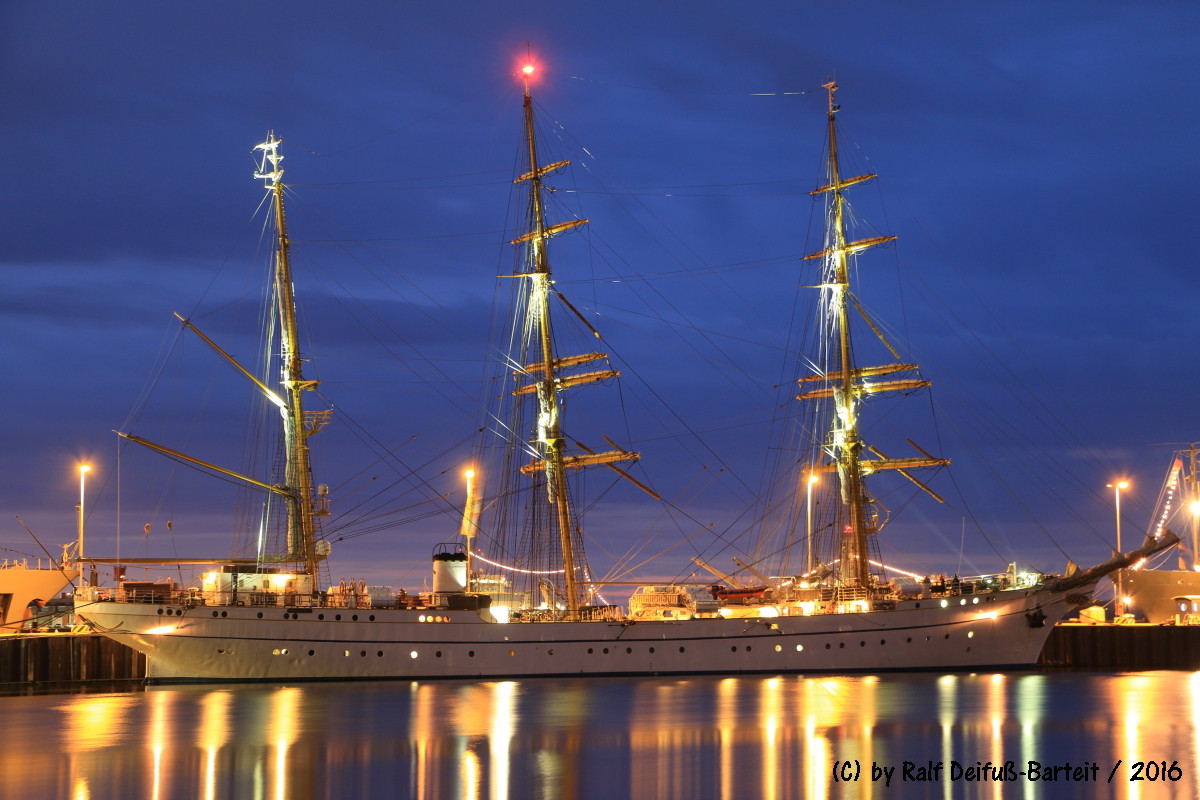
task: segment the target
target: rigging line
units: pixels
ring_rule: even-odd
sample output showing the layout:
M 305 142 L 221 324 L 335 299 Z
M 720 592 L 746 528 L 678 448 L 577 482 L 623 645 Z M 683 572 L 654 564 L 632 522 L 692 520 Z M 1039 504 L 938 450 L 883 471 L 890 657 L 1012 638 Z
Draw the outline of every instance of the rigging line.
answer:
M 314 151 L 289 142 L 289 147 L 308 153 L 316 157 L 325 158 L 336 156 L 376 143 L 386 138 L 394 136 L 402 131 L 434 118 L 460 106 L 486 93 L 494 92 L 495 87 L 491 83 L 486 85 L 479 91 L 461 98 L 421 116 L 410 119 L 402 125 L 370 137 L 357 137 L 353 143 L 340 148 L 324 152 Z
M 293 243 L 305 244 L 309 245 L 332 243 L 336 244 L 353 243 L 357 244 L 366 243 L 406 241 L 415 241 L 433 239 L 446 239 L 466 237 L 478 237 L 483 236 L 496 237 L 499 244 L 499 238 L 507 235 L 505 231 L 484 231 L 480 232 L 454 233 L 450 234 L 437 234 L 422 236 L 394 237 L 364 238 L 358 237 L 346 239 L 334 239 L 294 238 L 289 240 Z
M 433 308 L 445 311 L 444 305 L 432 296 L 420 284 L 415 284 L 402 273 L 396 271 L 376 255 L 375 258 L 378 263 L 386 267 L 423 298 L 427 299 Z M 459 341 L 467 343 L 461 328 L 448 326 L 438 317 L 432 315 L 421 306 L 415 306 L 419 312 L 433 324 Z M 386 290 L 397 296 L 404 297 L 391 282 L 383 280 L 350 250 L 344 250 L 348 256 L 368 270 L 368 274 Z M 361 301 L 357 301 L 359 306 L 391 333 L 412 350 L 419 353 L 417 349 Z M 346 286 L 329 274 L 327 270 L 321 269 L 322 274 L 351 298 L 356 299 Z M 394 357 L 399 358 L 387 346 L 383 345 L 386 351 Z M 452 399 L 439 393 L 442 397 L 452 404 L 457 405 Z M 320 214 L 315 208 L 305 205 L 316 213 Z M 327 217 L 321 215 L 322 219 L 329 221 Z M 363 326 L 366 332 L 374 334 Z M 443 373 L 442 378 L 450 379 Z M 342 300 L 338 298 L 339 305 Z M 354 315 L 357 322 L 358 317 Z
M 398 183 L 422 181 L 434 181 L 452 178 L 469 177 L 480 175 L 509 175 L 509 170 L 481 170 L 470 172 L 418 177 L 380 179 L 360 181 L 346 181 L 310 184 L 288 184 L 297 186 L 314 187 L 355 186 L 376 183 Z
M 823 93 L 824 89 L 812 89 L 796 91 L 754 92 L 720 92 L 705 90 L 670 89 L 657 86 L 641 86 L 594 79 L 575 75 L 568 75 L 567 78 L 597 85 L 610 86 L 621 88 L 657 92 L 667 94 L 686 94 L 735 97 L 753 97 L 796 96 L 817 93 Z
M 332 191 L 392 192 L 393 191 L 422 191 L 469 188 L 505 185 L 508 181 L 498 180 L 475 183 L 445 184 L 436 184 L 413 186 L 366 186 L 322 184 L 306 184 L 302 183 L 290 184 L 292 186 L 309 189 L 326 189 Z
M 1071 439 L 1077 448 L 1089 454 L 1096 463 L 1111 468 L 1111 462 L 1101 458 L 1087 442 L 1086 438 L 1075 432 L 1087 429 L 1078 416 L 1073 413 L 1074 406 L 1070 403 L 1063 401 L 1056 383 L 1047 380 L 1037 365 L 1020 346 L 995 312 L 964 277 L 962 272 L 954 261 L 948 257 L 922 224 L 919 217 L 912 215 L 910 209 L 910 214 L 932 244 L 961 285 L 975 300 L 995 326 L 1016 349 L 1024 360 L 1028 371 L 1039 378 L 1049 394 L 1058 401 L 1053 406 L 1070 412 L 1075 424 L 1070 426 L 1062 424 L 1041 393 L 1030 393 L 1032 401 L 1040 407 L 1055 423 L 1057 431 Z M 1007 368 L 1014 380 L 1018 380 L 1008 365 L 1009 359 L 1002 360 L 978 338 L 977 326 L 969 326 L 964 329 L 970 331 L 982 349 Z M 948 306 L 939 300 L 939 305 L 952 311 Z M 901 199 L 901 204 L 908 210 L 908 206 Z M 931 293 L 927 284 L 919 281 Z
M 556 284 L 568 285 L 577 284 L 588 284 L 593 285 L 619 283 L 634 283 L 683 278 L 693 278 L 700 276 L 768 267 L 800 261 L 800 254 L 789 254 L 784 256 L 776 256 L 767 258 L 705 266 L 696 268 L 688 267 L 656 273 L 617 275 L 606 277 L 557 280 Z
M 395 448 L 389 449 L 366 431 L 358 422 L 348 415 L 342 415 L 350 428 L 358 434 L 361 440 L 372 444 L 384 451 L 379 460 L 389 459 L 408 473 L 398 475 L 397 480 L 360 502 L 349 510 L 339 513 L 330 523 L 343 519 L 346 514 L 361 508 L 363 504 L 378 497 L 380 493 L 392 488 L 402 481 L 415 481 L 416 485 L 410 484 L 409 489 L 411 491 L 419 487 L 425 488 L 436 497 L 445 498 L 428 481 L 420 476 L 416 468 L 411 468 L 396 455 L 396 450 L 411 441 L 410 437 Z M 444 456 L 472 437 L 468 436 L 448 449 L 432 457 L 422 467 Z M 328 398 L 321 397 L 328 402 Z

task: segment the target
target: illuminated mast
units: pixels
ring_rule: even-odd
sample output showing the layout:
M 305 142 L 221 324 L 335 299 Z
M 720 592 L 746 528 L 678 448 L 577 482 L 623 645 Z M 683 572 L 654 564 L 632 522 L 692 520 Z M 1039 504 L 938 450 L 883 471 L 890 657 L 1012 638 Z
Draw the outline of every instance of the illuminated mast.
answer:
M 277 237 L 274 265 L 274 291 L 280 328 L 280 355 L 281 383 L 285 390 L 285 401 L 280 407 L 284 431 L 285 461 L 285 498 L 287 506 L 287 559 L 304 562 L 306 573 L 316 575 L 318 557 L 315 546 L 314 513 L 323 513 L 324 491 L 319 500 L 314 498 L 307 437 L 321 428 L 324 422 L 323 412 L 307 416 L 302 404 L 302 391 L 312 391 L 319 382 L 303 379 L 299 352 L 294 294 L 289 261 L 289 249 L 283 200 L 284 184 L 280 181 L 283 171 L 279 166 L 283 156 L 278 152 L 281 141 L 270 131 L 266 141 L 254 147 L 262 153 L 262 162 L 254 177 L 263 181 L 272 198 Z
M 517 388 L 513 395 L 535 394 L 537 417 L 532 446 L 538 457 L 520 469 L 526 475 L 543 474 L 546 485 L 547 500 L 553 509 L 552 519 L 562 556 L 567 619 L 580 619 L 581 598 L 575 553 L 581 552 L 573 526 L 573 515 L 567 490 L 566 470 L 592 465 L 639 458 L 637 453 L 619 450 L 600 453 L 588 450 L 579 455 L 567 455 L 560 420 L 561 408 L 560 393 L 570 387 L 617 377 L 620 372 L 612 369 L 570 374 L 563 373 L 568 368 L 607 358 L 606 354 L 597 352 L 559 358 L 554 351 L 549 312 L 552 281 L 546 243 L 553 235 L 586 223 L 587 219 L 575 219 L 552 225 L 546 224 L 542 195 L 542 177 L 567 165 L 566 160 L 540 166 L 537 156 L 529 82 L 536 69 L 531 62 L 520 68 L 524 79 L 523 108 L 528 171 L 515 179 L 514 183 L 528 182 L 529 231 L 510 243 L 525 246 L 524 271 L 518 275 L 527 279 L 528 294 L 526 328 L 534 342 L 537 362 L 524 365 L 516 373 L 532 381 Z
M 941 498 L 905 470 L 910 468 L 946 465 L 948 460 L 935 458 L 921 450 L 922 458 L 887 459 L 877 449 L 865 443 L 859 432 L 859 400 L 865 395 L 888 391 L 908 390 L 929 385 L 923 378 L 905 378 L 883 381 L 868 381 L 864 378 L 918 369 L 916 365 L 899 363 L 865 367 L 855 367 L 849 322 L 851 309 L 859 310 L 849 288 L 849 257 L 875 245 L 894 240 L 896 236 L 879 236 L 847 243 L 845 232 L 845 188 L 876 177 L 873 173 L 843 179 L 839 172 L 835 119 L 839 108 L 833 99 L 838 85 L 832 81 L 823 85 L 828 94 L 827 134 L 828 140 L 828 183 L 810 194 L 827 194 L 825 249 L 806 258 L 824 260 L 821 306 L 823 321 L 830 333 L 832 365 L 824 372 L 800 378 L 800 382 L 821 381 L 823 387 L 798 394 L 796 399 L 832 398 L 834 411 L 824 448 L 832 463 L 817 466 L 813 472 L 836 473 L 846 517 L 841 531 L 839 581 L 845 588 L 864 588 L 871 585 L 866 537 L 880 529 L 868 506 L 873 503 L 866 490 L 863 477 L 881 469 L 895 469 L 940 502 Z M 897 361 L 900 356 L 869 319 L 868 324 Z M 868 451 L 878 458 L 867 458 Z

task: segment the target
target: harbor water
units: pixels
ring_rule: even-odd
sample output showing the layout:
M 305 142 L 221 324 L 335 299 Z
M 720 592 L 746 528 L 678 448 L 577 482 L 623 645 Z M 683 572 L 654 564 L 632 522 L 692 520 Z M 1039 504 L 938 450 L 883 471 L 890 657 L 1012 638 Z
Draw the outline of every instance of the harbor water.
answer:
M 1200 673 L 1160 671 L 1118 674 L 1054 672 L 838 676 L 668 677 L 212 686 L 150 687 L 108 692 L 25 694 L 2 697 L 0 798 L 95 798 L 301 800 L 308 798 L 654 799 L 927 798 L 1192 798 L 1200 795 Z

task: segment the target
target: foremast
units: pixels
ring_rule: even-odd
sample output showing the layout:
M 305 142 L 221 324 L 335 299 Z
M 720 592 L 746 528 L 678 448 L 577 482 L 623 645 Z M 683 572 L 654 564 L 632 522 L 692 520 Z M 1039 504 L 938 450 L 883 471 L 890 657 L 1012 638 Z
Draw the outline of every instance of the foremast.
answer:
M 284 496 L 287 509 L 287 559 L 303 563 L 308 574 L 316 576 L 318 557 L 315 539 L 315 515 L 323 511 L 324 497 L 318 498 L 314 493 L 307 437 L 320 429 L 324 421 L 323 411 L 308 415 L 303 408 L 302 392 L 313 390 L 320 382 L 304 379 L 299 351 L 294 291 L 290 268 L 289 247 L 284 206 L 280 146 L 282 141 L 269 131 L 266 140 L 255 147 L 263 158 L 254 178 L 262 180 L 270 195 L 276 231 L 273 277 L 275 309 L 280 331 L 280 381 L 285 391 L 280 408 L 285 456 Z
M 553 511 L 551 516 L 562 557 L 564 602 L 567 619 L 578 620 L 583 603 L 576 554 L 582 551 L 575 526 L 566 477 L 567 469 L 638 459 L 639 454 L 618 449 L 606 452 L 585 451 L 581 454 L 568 454 L 561 423 L 561 393 L 571 387 L 618 377 L 619 371 L 612 369 L 567 373 L 567 369 L 607 358 L 607 354 L 598 352 L 558 357 L 554 346 L 549 309 L 553 281 L 546 243 L 554 235 L 586 223 L 587 219 L 575 219 L 548 225 L 543 200 L 543 177 L 567 165 L 567 160 L 541 165 L 538 159 L 529 81 L 534 68 L 527 64 L 522 70 L 525 80 L 523 96 L 524 137 L 528 171 L 516 178 L 513 183 L 528 183 L 528 231 L 509 243 L 525 247 L 522 270 L 516 277 L 524 278 L 527 288 L 525 330 L 531 339 L 538 361 L 523 365 L 515 373 L 531 381 L 514 390 L 513 395 L 532 395 L 536 403 L 536 424 L 530 444 L 535 454 L 533 460 L 521 468 L 522 474 L 543 476 L 547 500 Z
M 915 371 L 917 365 L 900 363 L 898 353 L 868 318 L 868 325 L 898 363 L 862 367 L 855 365 L 850 324 L 851 310 L 861 312 L 850 291 L 849 268 L 851 257 L 868 248 L 894 240 L 896 236 L 880 236 L 847 242 L 845 218 L 847 201 L 844 192 L 848 187 L 875 178 L 875 173 L 843 178 L 839 170 L 836 130 L 836 81 L 823 84 L 828 94 L 827 131 L 827 183 L 809 194 L 826 196 L 826 228 L 824 249 L 804 258 L 824 260 L 820 286 L 822 322 L 830 342 L 828 366 L 798 380 L 802 383 L 819 381 L 819 388 L 799 393 L 795 399 L 832 398 L 833 414 L 822 450 L 829 462 L 813 465 L 811 472 L 835 474 L 845 517 L 839 536 L 839 584 L 849 590 L 871 586 L 867 537 L 877 532 L 880 526 L 870 507 L 873 503 L 865 485 L 865 476 L 883 469 L 897 470 L 940 501 L 939 497 L 907 471 L 914 468 L 949 464 L 949 460 L 936 458 L 921 450 L 921 458 L 889 459 L 864 441 L 859 431 L 860 401 L 866 395 L 888 391 L 904 391 L 930 385 L 920 376 L 868 382 L 869 377 Z

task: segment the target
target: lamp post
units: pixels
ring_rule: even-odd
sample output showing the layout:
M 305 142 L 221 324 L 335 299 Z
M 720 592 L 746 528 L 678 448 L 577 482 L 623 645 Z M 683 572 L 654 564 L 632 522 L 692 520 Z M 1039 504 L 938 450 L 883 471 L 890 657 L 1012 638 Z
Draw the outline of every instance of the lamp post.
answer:
M 1128 488 L 1130 484 L 1125 479 L 1105 485 L 1109 488 L 1113 488 L 1114 492 L 1115 524 L 1115 539 L 1117 552 L 1122 554 L 1120 530 L 1121 526 L 1120 503 L 1121 491 Z M 1116 581 L 1116 610 L 1118 614 L 1123 613 L 1124 599 L 1122 595 L 1122 571 L 1118 569 Z
M 818 482 L 817 476 L 810 471 L 806 481 L 806 561 L 805 576 L 811 573 L 813 567 L 812 562 L 812 494 L 814 484 Z
M 1189 504 L 1189 509 L 1191 513 L 1191 529 L 1192 561 L 1191 570 L 1197 570 L 1200 557 L 1197 553 L 1197 549 L 1200 544 L 1200 519 L 1200 500 L 1194 500 Z
M 86 475 L 91 469 L 89 465 L 81 463 L 78 467 L 80 482 L 80 499 L 78 507 L 77 559 L 82 563 L 84 556 L 84 525 L 85 495 Z

